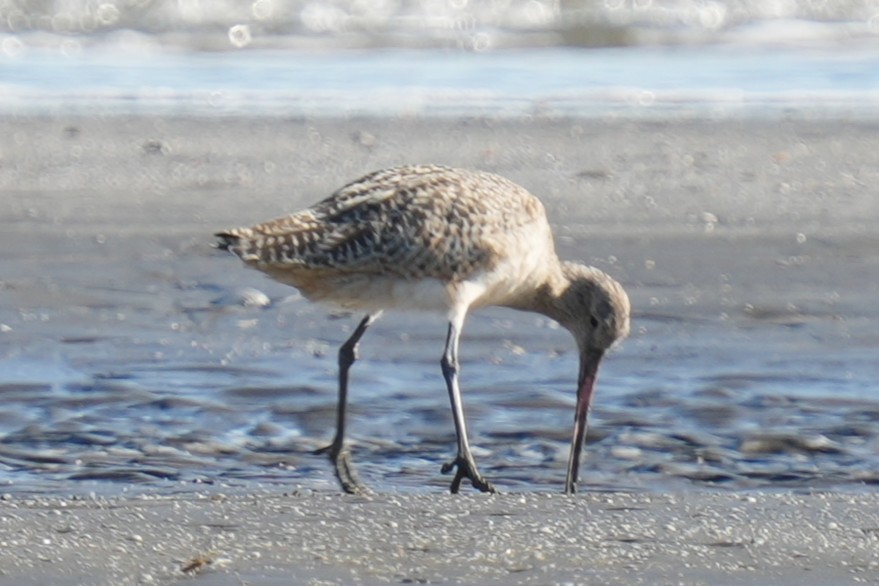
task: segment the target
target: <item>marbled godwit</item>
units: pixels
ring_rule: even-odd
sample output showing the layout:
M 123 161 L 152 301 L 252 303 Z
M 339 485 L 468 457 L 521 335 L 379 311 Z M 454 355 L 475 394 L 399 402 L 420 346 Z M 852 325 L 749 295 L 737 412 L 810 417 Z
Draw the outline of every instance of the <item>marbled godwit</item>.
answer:
M 367 313 L 339 352 L 339 393 L 336 431 L 332 444 L 320 451 L 328 453 L 343 490 L 357 493 L 362 487 L 354 472 L 344 440 L 348 377 L 362 335 L 385 308 L 446 310 L 449 324 L 441 365 L 450 398 L 457 438 L 457 456 L 442 467 L 443 474 L 457 468 L 450 492 L 456 493 L 465 477 L 480 491 L 494 492 L 494 486 L 479 473 L 469 445 L 458 380 L 458 343 L 468 310 L 493 305 L 540 313 L 559 322 L 573 334 L 579 350 L 580 360 L 574 428 L 564 491 L 575 492 L 587 417 L 599 364 L 606 350 L 628 333 L 630 308 L 627 295 L 616 281 L 596 268 L 558 260 L 542 203 L 523 188 L 495 174 L 428 165 L 399 167 L 375 172 L 344 186 L 322 202 L 300 212 L 248 228 L 240 228 L 218 233 L 220 248 L 230 250 L 247 263 L 279 281 L 297 287 L 306 298 Z

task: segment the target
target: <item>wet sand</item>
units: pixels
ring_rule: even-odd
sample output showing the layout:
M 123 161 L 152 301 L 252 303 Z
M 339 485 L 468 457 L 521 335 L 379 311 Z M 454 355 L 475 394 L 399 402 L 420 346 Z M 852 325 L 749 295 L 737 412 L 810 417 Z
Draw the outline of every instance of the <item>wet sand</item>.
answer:
M 876 570 L 877 496 L 867 491 L 879 481 L 875 350 L 879 261 L 878 135 L 874 123 L 840 120 L 440 120 L 7 117 L 0 122 L 0 388 L 5 400 L 0 447 L 0 583 L 170 583 L 188 578 L 180 570 L 200 555 L 211 561 L 195 579 L 212 584 L 384 582 L 813 584 L 869 582 Z M 573 394 L 570 339 L 563 333 L 508 311 L 472 319 L 465 334 L 467 416 L 496 426 L 477 437 L 483 469 L 497 485 L 523 494 L 448 497 L 437 466 L 450 447 L 446 399 L 440 392 L 409 399 L 415 423 L 392 392 L 355 408 L 356 458 L 379 495 L 364 499 L 336 495 L 328 467 L 307 454 L 327 440 L 332 413 L 333 342 L 344 337 L 344 327 L 315 317 L 315 308 L 210 249 L 210 234 L 218 228 L 247 224 L 298 209 L 369 170 L 416 160 L 481 168 L 504 174 L 542 196 L 564 255 L 599 265 L 627 285 L 635 308 L 634 335 L 604 366 L 583 472 L 585 488 L 635 488 L 635 493 L 588 494 L 570 499 L 540 493 L 561 489 L 571 403 L 554 395 L 536 408 L 521 395 L 492 395 L 499 371 L 505 384 L 536 375 L 535 365 L 556 357 L 539 384 Z M 434 377 L 442 329 L 436 322 L 391 317 L 375 333 L 359 381 L 363 385 Z M 251 284 L 292 310 L 262 319 L 240 306 L 240 287 Z M 277 399 L 282 419 L 252 424 L 245 440 L 224 438 L 217 431 L 266 412 Z M 714 482 L 737 488 L 784 490 L 783 494 L 687 491 L 686 487 Z M 522 443 L 523 427 L 545 440 L 538 455 L 502 451 Z M 282 378 L 265 372 L 290 372 L 289 354 L 321 358 Z M 180 484 L 216 482 L 214 491 L 174 496 Z M 602 402 L 602 388 L 625 389 L 625 400 Z M 179 388 L 221 389 L 221 394 L 175 396 Z M 369 367 L 413 362 L 421 374 Z M 414 455 L 368 467 L 387 451 Z M 548 408 L 558 411 L 565 428 L 537 416 Z M 144 496 L 118 496 L 132 482 Z M 70 500 L 92 491 L 98 481 L 98 499 Z M 509 420 L 490 415 L 509 406 Z M 288 420 L 301 436 L 284 435 Z M 409 338 L 394 330 L 405 319 Z M 420 494 L 395 495 L 398 486 Z
M 879 536 L 879 495 L 813 494 L 590 494 L 573 497 L 543 494 L 497 495 L 387 495 L 364 497 L 320 494 L 286 495 L 259 492 L 252 495 L 83 500 L 49 499 L 12 499 L 1 503 L 0 584 L 155 584 L 192 583 L 217 585 L 274 584 L 484 583 L 489 584 L 749 584 L 810 585 L 873 583 L 879 564 L 875 553 Z

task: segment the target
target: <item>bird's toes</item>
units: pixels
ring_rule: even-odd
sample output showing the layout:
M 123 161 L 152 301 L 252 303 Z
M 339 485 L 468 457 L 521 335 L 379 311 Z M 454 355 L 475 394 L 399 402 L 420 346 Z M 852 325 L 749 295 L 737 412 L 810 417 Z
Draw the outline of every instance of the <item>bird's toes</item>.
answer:
M 366 494 L 370 492 L 365 485 L 361 483 L 352 465 L 348 451 L 342 451 L 334 461 L 336 476 L 344 492 L 351 494 Z
M 450 487 L 450 493 L 455 494 L 459 493 L 460 486 L 464 478 L 469 479 L 473 487 L 483 492 L 496 493 L 497 491 L 492 483 L 479 474 L 472 462 L 460 456 L 444 464 L 441 469 L 442 474 L 446 474 L 457 468 L 455 476 Z
M 311 452 L 312 455 L 323 455 L 328 454 L 333 447 L 333 445 L 331 444 L 320 448 L 316 449 Z
M 499 492 L 490 481 L 480 476 L 478 480 L 472 478 L 472 485 L 480 491 L 495 494 L 499 494 Z
M 314 450 L 311 454 L 318 455 L 327 455 L 333 465 L 336 477 L 343 491 L 349 494 L 365 494 L 369 493 L 369 489 L 361 483 L 351 462 L 350 453 L 346 450 L 339 447 L 335 442 L 327 446 Z

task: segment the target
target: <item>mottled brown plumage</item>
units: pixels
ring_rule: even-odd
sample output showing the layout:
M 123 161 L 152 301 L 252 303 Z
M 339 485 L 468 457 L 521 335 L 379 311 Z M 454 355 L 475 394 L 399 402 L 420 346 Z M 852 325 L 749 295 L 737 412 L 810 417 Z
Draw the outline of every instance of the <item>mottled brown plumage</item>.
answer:
M 341 188 L 328 198 L 303 211 L 247 228 L 240 228 L 221 233 L 230 249 L 246 262 L 282 281 L 302 287 L 305 295 L 315 301 L 325 300 L 309 286 L 312 271 L 322 280 L 349 275 L 392 275 L 407 279 L 434 278 L 450 281 L 462 281 L 478 270 L 491 269 L 510 240 L 526 236 L 520 230 L 544 218 L 543 208 L 539 201 L 521 187 L 497 175 L 430 165 L 393 168 L 374 172 Z
M 578 406 L 566 490 L 573 493 L 595 373 L 603 353 L 629 330 L 629 303 L 623 288 L 607 274 L 592 267 L 558 261 L 542 203 L 523 188 L 495 174 L 430 165 L 395 167 L 375 172 L 344 186 L 328 198 L 303 211 L 254 226 L 219 232 L 220 247 L 230 250 L 250 265 L 298 289 L 309 299 L 367 311 L 367 316 L 340 351 L 340 396 L 336 437 L 328 449 L 343 488 L 353 492 L 360 489 L 343 446 L 347 377 L 361 335 L 384 308 L 444 309 L 449 317 L 449 330 L 442 365 L 451 400 L 458 439 L 458 455 L 444 470 L 458 469 L 451 490 L 456 493 L 464 476 L 482 491 L 494 489 L 478 472 L 469 448 L 457 380 L 457 341 L 468 310 L 492 304 L 541 313 L 558 321 L 572 332 L 580 349 L 581 365 L 578 383 Z

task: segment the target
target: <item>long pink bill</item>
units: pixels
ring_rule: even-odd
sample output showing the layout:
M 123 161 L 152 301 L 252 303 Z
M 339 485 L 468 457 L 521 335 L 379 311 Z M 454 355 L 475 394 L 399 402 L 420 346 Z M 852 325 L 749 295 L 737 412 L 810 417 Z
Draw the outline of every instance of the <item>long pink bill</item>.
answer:
M 587 417 L 590 407 L 598 370 L 603 354 L 601 350 L 585 350 L 581 353 L 574 427 L 565 485 L 565 494 L 572 494 L 576 492 L 581 451 L 583 446 L 587 428 Z

